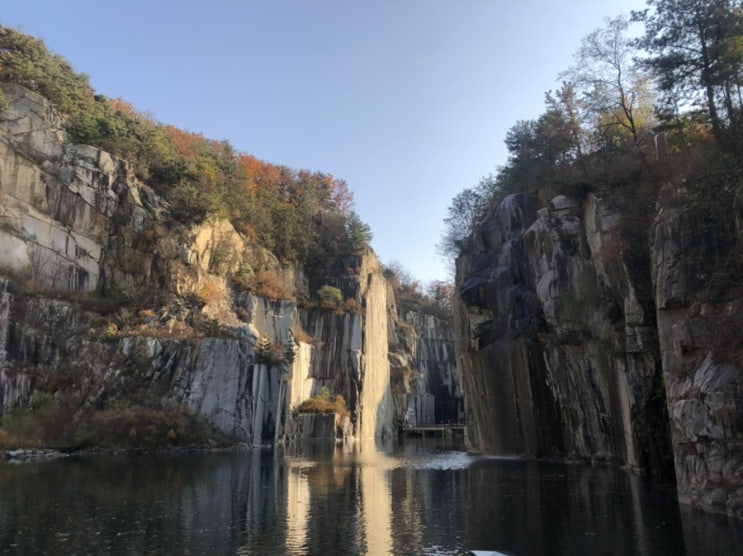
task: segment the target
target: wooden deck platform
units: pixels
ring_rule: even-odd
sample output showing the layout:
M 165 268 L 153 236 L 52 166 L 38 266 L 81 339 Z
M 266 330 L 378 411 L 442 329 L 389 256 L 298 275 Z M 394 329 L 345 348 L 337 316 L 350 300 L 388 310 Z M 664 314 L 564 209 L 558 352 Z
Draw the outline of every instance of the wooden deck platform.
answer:
M 437 425 L 431 424 L 429 425 L 415 425 L 403 426 L 403 432 L 410 435 L 420 435 L 424 437 L 429 436 L 464 436 L 464 425 L 460 424 Z

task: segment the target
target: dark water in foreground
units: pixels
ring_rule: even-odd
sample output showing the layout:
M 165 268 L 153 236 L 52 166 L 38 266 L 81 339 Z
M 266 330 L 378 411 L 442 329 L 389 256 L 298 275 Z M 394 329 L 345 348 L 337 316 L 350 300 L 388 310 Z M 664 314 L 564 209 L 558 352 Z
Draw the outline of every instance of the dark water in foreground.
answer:
M 706 555 L 743 554 L 743 523 L 679 509 L 672 492 L 615 469 L 509 460 L 470 456 L 437 439 L 406 439 L 403 444 L 364 444 L 353 449 L 329 446 L 306 446 L 299 455 L 270 450 L 255 450 L 245 453 L 187 454 L 160 456 L 94 457 L 20 465 L 0 465 L 0 554 L 464 554 L 470 549 L 507 551 L 516 555 Z

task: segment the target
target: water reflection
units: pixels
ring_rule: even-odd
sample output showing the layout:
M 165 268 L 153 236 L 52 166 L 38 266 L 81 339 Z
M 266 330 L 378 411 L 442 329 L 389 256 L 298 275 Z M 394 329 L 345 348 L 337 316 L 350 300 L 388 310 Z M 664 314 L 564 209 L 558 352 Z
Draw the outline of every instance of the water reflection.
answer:
M 378 450 L 372 438 L 357 445 L 356 459 L 360 464 L 360 470 L 362 501 L 362 517 L 365 528 L 366 550 L 367 554 L 392 554 L 392 501 L 387 472 L 397 467 L 399 462 L 382 451 Z
M 569 554 L 737 554 L 743 543 L 741 523 L 678 509 L 671 488 L 653 485 L 619 470 L 470 456 L 434 439 L 379 444 L 370 442 L 343 447 L 324 444 L 306 445 L 290 452 L 259 450 L 238 454 L 185 454 L 174 456 L 103 457 L 16 466 L 0 465 L 0 554 L 184 554 L 465 554 L 468 549 L 511 551 L 515 555 Z

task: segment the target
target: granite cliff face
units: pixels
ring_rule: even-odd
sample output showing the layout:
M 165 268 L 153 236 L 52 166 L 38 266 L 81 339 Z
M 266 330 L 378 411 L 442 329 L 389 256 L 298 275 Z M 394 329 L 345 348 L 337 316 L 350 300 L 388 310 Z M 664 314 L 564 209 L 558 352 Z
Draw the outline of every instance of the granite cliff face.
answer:
M 433 419 L 434 396 L 454 392 L 452 352 L 441 347 L 442 338 L 451 345 L 451 327 L 421 314 L 405 325 L 405 342 L 400 343 L 397 332 L 401 328 L 394 295 L 373 252 L 328 263 L 324 274 L 311 276 L 279 262 L 272 253 L 241 236 L 226 219 L 211 217 L 190 227 L 176 222 L 154 191 L 136 179 L 127 163 L 96 148 L 71 143 L 54 108 L 39 95 L 14 84 L 1 84 L 9 106 L 0 119 L 0 415 L 34 404 L 40 393 L 68 401 L 84 413 L 118 404 L 165 408 L 185 408 L 207 420 L 219 432 L 251 445 L 269 445 L 305 438 L 359 438 L 390 435 L 403 420 L 410 396 L 425 396 Z M 324 392 L 345 397 L 350 416 L 331 419 L 292 411 L 304 401 Z M 276 301 L 259 296 L 241 285 L 260 275 L 268 275 L 289 299 Z M 391 367 L 401 358 L 421 374 L 415 385 L 408 383 L 392 398 Z M 339 290 L 346 310 L 293 300 L 309 296 L 325 285 Z M 441 355 L 450 358 L 448 370 L 431 373 Z
M 398 424 L 419 425 L 462 422 L 464 413 L 462 393 L 456 369 L 454 330 L 450 319 L 424 312 L 418 308 L 401 306 L 399 310 L 400 318 L 391 334 L 390 357 L 392 369 L 392 385 L 395 402 L 395 419 Z
M 347 437 L 389 435 L 394 427 L 388 351 L 390 308 L 388 286 L 376 257 L 370 251 L 342 267 L 356 269 L 343 275 L 311 277 L 278 262 L 274 256 L 237 233 L 228 221 L 213 217 L 191 227 L 177 224 L 152 190 L 135 179 L 126 162 L 93 147 L 71 144 L 55 111 L 44 98 L 20 86 L 2 84 L 9 107 L 0 119 L 0 246 L 0 414 L 30 404 L 35 392 L 74 391 L 81 408 L 99 408 L 119 399 L 161 406 L 184 406 L 207 419 L 217 430 L 252 445 L 275 444 L 296 433 L 301 436 L 327 436 L 327 424 L 321 418 L 297 423 L 290 410 L 325 387 L 348 400 L 351 416 L 333 431 Z M 289 301 L 273 301 L 258 296 L 239 286 L 239 278 L 253 276 L 268 271 L 285 291 L 304 295 L 325 283 L 337 284 L 356 309 L 342 313 Z
M 702 211 L 669 204 L 661 207 L 656 219 L 652 246 L 654 287 L 660 345 L 679 497 L 680 501 L 708 510 L 743 517 L 743 349 L 741 332 L 743 296 L 739 281 L 743 249 L 740 207 L 736 207 L 734 219 L 721 219 Z M 664 193 L 670 195 L 674 192 L 669 186 Z
M 590 194 L 579 199 L 557 195 L 548 200 L 526 195 L 509 196 L 490 212 L 457 262 L 457 283 L 460 293 L 455 314 L 459 369 L 465 398 L 468 436 L 472 449 L 487 452 L 612 462 L 645 473 L 667 476 L 675 461 L 680 500 L 698 506 L 741 516 L 741 393 L 740 364 L 729 359 L 740 354 L 739 340 L 728 346 L 727 362 L 719 360 L 720 350 L 704 342 L 732 335 L 719 326 L 736 315 L 737 299 L 711 307 L 700 300 L 705 284 L 723 256 L 740 250 L 740 235 L 735 225 L 719 225 L 712 233 L 702 232 L 686 212 L 658 210 L 654 238 L 647 233 L 649 225 L 638 225 L 627 206 L 633 203 L 617 191 L 603 196 Z

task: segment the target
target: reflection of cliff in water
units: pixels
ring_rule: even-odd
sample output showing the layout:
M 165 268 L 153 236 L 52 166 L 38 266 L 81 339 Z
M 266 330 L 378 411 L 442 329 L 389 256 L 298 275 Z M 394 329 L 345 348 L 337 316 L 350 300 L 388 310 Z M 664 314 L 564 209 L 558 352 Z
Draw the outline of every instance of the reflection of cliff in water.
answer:
M 329 546 L 333 546 L 336 553 L 390 554 L 392 549 L 391 496 L 385 473 L 399 463 L 378 448 L 382 440 L 368 439 L 337 448 L 331 443 L 309 443 L 299 446 L 288 460 L 289 475 L 288 484 L 288 524 L 289 536 L 287 549 L 293 553 L 302 547 L 311 554 L 327 551 Z
M 88 458 L 18 466 L 0 465 L 0 551 L 25 554 L 62 553 L 357 554 L 458 553 L 471 549 L 501 550 L 519 554 L 601 554 L 610 546 L 612 554 L 736 554 L 743 541 L 743 524 L 717 517 L 680 512 L 672 487 L 659 487 L 615 468 L 510 460 L 468 455 L 437 439 L 407 440 L 403 443 L 364 442 L 346 447 L 319 443 L 301 446 L 289 453 L 267 449 L 236 453 Z

